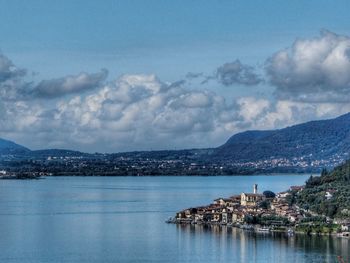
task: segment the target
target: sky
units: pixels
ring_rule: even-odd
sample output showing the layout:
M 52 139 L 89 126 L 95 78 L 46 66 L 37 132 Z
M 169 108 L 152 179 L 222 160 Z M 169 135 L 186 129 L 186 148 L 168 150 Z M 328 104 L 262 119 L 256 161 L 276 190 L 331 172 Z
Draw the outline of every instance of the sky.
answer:
M 224 143 L 232 134 L 253 129 L 276 129 L 307 121 L 335 117 L 350 111 L 350 38 L 348 12 L 350 5 L 349 1 L 226 1 L 222 0 L 212 1 L 125 0 L 113 1 L 63 0 L 59 1 L 29 0 L 0 1 L 0 137 L 13 140 L 32 149 L 53 148 L 65 148 L 91 152 L 104 152 L 215 147 Z

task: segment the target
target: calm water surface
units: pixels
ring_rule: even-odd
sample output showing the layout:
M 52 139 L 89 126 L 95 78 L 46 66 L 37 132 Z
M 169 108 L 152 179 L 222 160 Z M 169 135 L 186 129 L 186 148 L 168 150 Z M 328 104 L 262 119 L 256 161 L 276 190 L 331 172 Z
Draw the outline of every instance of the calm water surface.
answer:
M 71 177 L 51 178 L 35 181 L 0 181 L 0 262 L 185 262 L 337 262 L 336 255 L 342 255 L 345 260 L 349 260 L 350 242 L 346 239 L 323 237 L 309 237 L 301 235 L 289 238 L 282 234 L 276 235 L 247 233 L 237 229 L 214 227 L 186 226 L 168 225 L 163 221 L 180 209 L 209 203 L 217 197 L 238 194 L 244 191 L 251 191 L 253 183 L 258 183 L 261 191 L 268 189 L 276 192 L 287 189 L 291 185 L 302 184 L 308 176 L 284 175 L 278 176 L 197 177 Z

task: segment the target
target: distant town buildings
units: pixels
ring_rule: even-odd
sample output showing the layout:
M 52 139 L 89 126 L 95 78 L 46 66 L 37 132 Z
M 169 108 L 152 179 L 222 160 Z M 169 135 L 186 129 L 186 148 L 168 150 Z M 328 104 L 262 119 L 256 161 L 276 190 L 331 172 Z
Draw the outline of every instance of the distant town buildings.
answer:
M 238 224 L 253 223 L 256 218 L 270 225 L 280 226 L 284 225 L 284 220 L 292 224 L 293 224 L 303 218 L 299 210 L 295 207 L 288 205 L 287 198 L 290 193 L 286 192 L 278 193 L 275 198 L 270 198 L 258 193 L 258 187 L 255 183 L 252 193 L 246 193 L 244 192 L 239 195 L 235 195 L 228 198 L 221 198 L 215 199 L 213 203 L 207 206 L 198 207 L 186 209 L 177 213 L 174 222 L 179 223 L 210 224 L 221 224 L 225 225 L 230 224 Z M 269 205 L 264 207 L 261 203 L 267 201 Z M 303 189 L 303 187 L 293 187 L 293 189 Z
M 349 156 L 335 154 L 335 155 L 326 159 L 317 159 L 313 156 L 307 156 L 284 158 L 278 158 L 272 157 L 268 159 L 247 161 L 242 160 L 224 159 L 217 159 L 203 158 L 198 154 L 187 151 L 171 151 L 163 153 L 155 152 L 141 153 L 95 154 L 74 153 L 74 155 L 66 155 L 63 153 L 58 154 L 53 152 L 48 155 L 35 155 L 27 158 L 17 157 L 13 155 L 0 155 L 0 170 L 10 170 L 14 172 L 24 171 L 31 172 L 47 172 L 56 175 L 131 175 L 139 176 L 148 175 L 224 175 L 284 172 L 282 173 L 297 172 L 319 172 L 324 168 L 332 169 L 331 168 L 344 162 Z

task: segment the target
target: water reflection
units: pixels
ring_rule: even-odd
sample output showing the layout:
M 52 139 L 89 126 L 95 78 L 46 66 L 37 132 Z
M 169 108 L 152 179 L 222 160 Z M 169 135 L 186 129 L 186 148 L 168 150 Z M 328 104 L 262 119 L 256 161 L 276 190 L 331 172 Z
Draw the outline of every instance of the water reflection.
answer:
M 330 262 L 338 262 L 336 257 L 341 256 L 345 262 L 350 262 L 350 243 L 349 239 L 329 236 L 322 236 L 298 234 L 290 236 L 284 233 L 257 233 L 236 228 L 217 225 L 207 226 L 209 225 L 176 225 L 179 236 L 191 247 L 197 245 L 190 242 L 211 238 L 215 240 L 223 251 L 221 255 L 227 258 L 235 258 L 236 262 Z

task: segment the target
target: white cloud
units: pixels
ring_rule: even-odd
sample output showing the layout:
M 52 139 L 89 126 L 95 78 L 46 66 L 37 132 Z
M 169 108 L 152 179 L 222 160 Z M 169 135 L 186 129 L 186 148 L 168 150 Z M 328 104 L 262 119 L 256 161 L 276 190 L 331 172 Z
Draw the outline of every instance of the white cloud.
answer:
M 210 146 L 205 142 L 205 138 L 212 138 L 206 142 L 212 144 L 215 137 L 215 143 L 221 143 L 231 131 L 232 126 L 226 125 L 235 121 L 236 115 L 233 105 L 229 106 L 223 98 L 209 91 L 197 90 L 189 90 L 183 87 L 175 86 L 162 82 L 153 75 L 124 75 L 114 82 L 107 85 L 97 92 L 83 98 L 78 96 L 68 101 L 59 102 L 55 115 L 55 119 L 60 122 L 62 127 L 66 127 L 69 122 L 68 137 L 72 134 L 75 136 L 68 138 L 76 144 L 74 137 L 82 138 L 92 134 L 97 137 L 90 143 L 95 146 L 101 143 L 98 150 L 105 149 L 112 151 L 131 149 L 159 149 L 179 147 L 183 148 L 188 146 L 195 147 Z
M 259 99 L 252 97 L 244 97 L 237 100 L 237 103 L 240 107 L 239 115 L 242 116 L 245 121 L 250 122 L 260 118 L 260 117 L 266 113 L 264 112 L 270 108 L 270 102 L 266 99 Z
M 342 36 L 328 31 L 322 31 L 320 37 L 309 39 L 297 39 L 291 47 L 280 51 L 267 60 L 266 65 L 266 71 L 272 85 L 277 87 L 276 93 L 279 98 L 315 102 L 324 102 L 335 101 L 346 102 L 349 100 L 350 84 L 350 38 L 346 36 Z
M 154 75 L 124 75 L 111 82 L 105 83 L 106 72 L 90 74 L 84 73 L 43 81 L 37 85 L 24 80 L 22 71 L 17 69 L 8 58 L 0 56 L 0 135 L 35 148 L 49 148 L 54 147 L 76 149 L 86 151 L 112 152 L 130 150 L 171 149 L 218 146 L 235 133 L 249 129 L 275 129 L 315 119 L 330 118 L 350 111 L 349 94 L 350 89 L 349 38 L 325 32 L 320 37 L 309 40 L 297 40 L 291 48 L 278 52 L 269 59 L 266 66 L 270 81 L 276 88 L 276 97 L 268 96 L 261 98 L 254 96 L 241 97 L 232 101 L 216 92 L 202 89 L 192 89 L 195 85 L 182 80 L 172 83 L 163 82 Z M 192 74 L 188 78 L 202 77 L 202 74 Z M 45 98 L 56 98 L 49 101 Z M 234 75 L 233 80 L 237 82 Z

